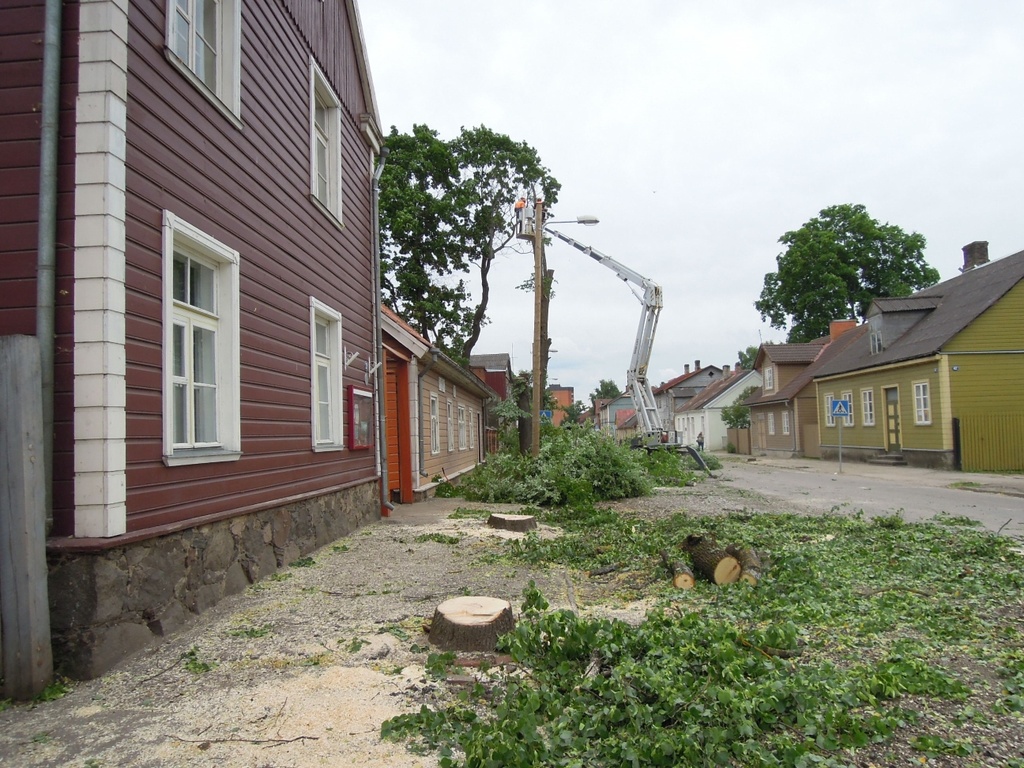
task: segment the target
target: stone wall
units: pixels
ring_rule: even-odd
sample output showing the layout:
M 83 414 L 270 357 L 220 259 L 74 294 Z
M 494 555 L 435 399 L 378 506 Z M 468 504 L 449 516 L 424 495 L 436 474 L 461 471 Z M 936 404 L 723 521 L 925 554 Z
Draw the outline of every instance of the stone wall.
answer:
M 378 485 L 374 482 L 280 508 L 242 516 L 95 553 L 50 555 L 49 586 L 52 640 L 56 667 L 62 674 L 81 679 L 95 677 L 110 669 L 126 656 L 179 629 L 203 611 L 310 552 L 332 542 L 380 516 Z

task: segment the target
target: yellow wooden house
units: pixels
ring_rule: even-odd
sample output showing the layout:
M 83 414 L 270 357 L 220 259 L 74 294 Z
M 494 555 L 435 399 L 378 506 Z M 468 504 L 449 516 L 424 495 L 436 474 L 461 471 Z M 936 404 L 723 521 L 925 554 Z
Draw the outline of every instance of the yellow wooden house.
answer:
M 837 458 L 841 441 L 843 458 L 979 471 L 1024 471 L 1024 251 L 990 262 L 986 242 L 978 241 L 964 247 L 964 266 L 960 275 L 906 297 L 875 299 L 866 316 L 868 333 L 814 373 L 822 458 Z M 852 406 L 847 417 L 833 417 L 832 401 L 845 399 Z

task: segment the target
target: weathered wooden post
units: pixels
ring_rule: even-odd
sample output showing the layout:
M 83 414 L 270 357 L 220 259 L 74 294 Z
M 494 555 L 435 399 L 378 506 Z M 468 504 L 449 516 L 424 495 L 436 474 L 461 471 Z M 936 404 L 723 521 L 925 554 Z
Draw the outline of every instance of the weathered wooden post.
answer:
M 2 696 L 19 700 L 29 699 L 39 694 L 51 680 L 53 671 L 47 591 L 47 572 L 45 556 L 45 480 L 40 357 L 38 339 L 30 336 L 0 336 L 0 620 L 4 686 Z

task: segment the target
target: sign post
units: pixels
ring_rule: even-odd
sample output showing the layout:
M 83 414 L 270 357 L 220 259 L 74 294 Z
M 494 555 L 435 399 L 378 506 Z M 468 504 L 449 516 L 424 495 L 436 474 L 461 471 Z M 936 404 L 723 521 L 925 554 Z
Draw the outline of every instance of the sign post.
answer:
M 851 413 L 852 404 L 850 400 L 841 399 L 831 401 L 831 415 L 833 419 L 839 419 L 839 473 L 842 474 L 842 445 L 843 427 L 844 423 Z

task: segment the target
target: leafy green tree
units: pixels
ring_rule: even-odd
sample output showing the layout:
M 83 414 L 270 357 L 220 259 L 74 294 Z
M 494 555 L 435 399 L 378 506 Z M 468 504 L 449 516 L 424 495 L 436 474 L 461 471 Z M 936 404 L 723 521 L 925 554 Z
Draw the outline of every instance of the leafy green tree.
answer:
M 587 408 L 586 404 L 579 400 L 577 400 L 567 407 L 563 407 L 566 417 L 563 423 L 566 424 L 574 424 L 578 423 L 581 416 L 586 412 Z
M 591 404 L 596 407 L 596 401 L 600 399 L 614 399 L 618 397 L 622 394 L 620 390 L 613 380 L 605 380 L 601 379 L 596 390 L 590 394 Z
M 740 368 L 746 370 L 752 370 L 760 347 L 751 345 L 744 350 L 737 351 L 737 359 L 740 365 Z
M 779 240 L 788 249 L 777 257 L 778 271 L 765 274 L 762 293 L 754 306 L 776 329 L 789 327 L 788 342 L 805 342 L 828 334 L 830 320 L 864 316 L 873 298 L 905 296 L 938 281 L 939 273 L 924 261 L 925 237 L 916 233 L 908 234 L 894 225 L 880 223 L 869 216 L 864 206 L 847 204 L 826 208 L 799 229 L 785 233 Z
M 749 428 L 750 424 L 750 408 L 743 405 L 744 401 L 760 388 L 753 385 L 744 389 L 733 403 L 722 408 L 721 415 L 724 424 L 729 428 L 736 429 Z
M 541 164 L 537 152 L 524 142 L 518 142 L 485 127 L 463 128 L 456 138 L 446 141 L 426 125 L 415 125 L 411 134 L 401 134 L 393 127 L 385 145 L 391 150 L 381 178 L 380 205 L 383 297 L 386 304 L 400 314 L 425 337 L 456 358 L 468 359 L 487 320 L 490 269 L 497 254 L 516 245 L 513 204 L 522 189 L 544 198 L 548 206 L 555 204 L 560 185 Z M 473 305 L 467 279 L 474 269 L 480 281 L 480 300 Z

